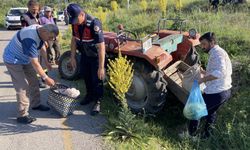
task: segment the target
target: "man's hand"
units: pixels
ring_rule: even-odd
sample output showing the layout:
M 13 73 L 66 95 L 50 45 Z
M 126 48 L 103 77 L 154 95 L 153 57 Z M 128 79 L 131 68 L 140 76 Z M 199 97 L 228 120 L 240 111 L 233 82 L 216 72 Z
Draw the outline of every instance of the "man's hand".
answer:
M 200 84 L 204 82 L 206 82 L 218 79 L 218 78 L 212 75 L 206 75 L 208 76 L 204 76 L 204 77 L 199 79 L 198 82 Z
M 76 59 L 71 57 L 70 62 L 73 69 L 75 69 L 77 64 L 76 63 Z
M 55 85 L 55 81 L 49 77 L 47 76 L 45 79 L 45 83 L 49 86 L 51 86 Z
M 49 48 L 49 45 L 47 41 L 44 42 L 45 49 Z
M 55 84 L 54 80 L 47 76 L 40 64 L 38 60 L 38 58 L 31 58 L 31 63 L 34 68 L 39 75 L 40 75 L 47 85 L 52 86 Z
M 206 74 L 206 72 L 201 66 L 200 68 L 200 73 L 204 75 Z
M 198 84 L 202 84 L 204 81 L 205 83 L 204 78 L 201 78 L 198 80 Z
M 104 66 L 105 60 L 105 46 L 104 42 L 97 44 L 98 50 L 99 48 L 98 54 L 99 64 L 98 73 L 98 77 L 100 80 L 104 80 L 105 76 L 105 70 Z
M 71 42 L 71 57 L 70 62 L 73 69 L 75 69 L 77 64 L 76 61 L 76 56 L 75 58 L 76 54 L 76 42 L 74 37 L 72 35 Z
M 103 68 L 98 68 L 98 77 L 100 80 L 104 80 L 105 76 L 105 69 Z

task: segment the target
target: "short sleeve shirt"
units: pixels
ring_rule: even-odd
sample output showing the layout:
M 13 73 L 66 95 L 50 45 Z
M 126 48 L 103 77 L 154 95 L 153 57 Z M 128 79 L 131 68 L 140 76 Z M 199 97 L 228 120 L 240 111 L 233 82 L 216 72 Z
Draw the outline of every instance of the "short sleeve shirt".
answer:
M 44 43 L 39 36 L 37 29 L 38 26 L 39 28 L 39 25 L 31 25 L 31 26 L 24 28 L 16 33 L 12 39 L 6 47 L 4 51 L 3 58 L 4 62 L 11 64 L 29 64 L 30 62 L 30 58 L 38 58 L 39 53 L 38 50 L 42 47 Z

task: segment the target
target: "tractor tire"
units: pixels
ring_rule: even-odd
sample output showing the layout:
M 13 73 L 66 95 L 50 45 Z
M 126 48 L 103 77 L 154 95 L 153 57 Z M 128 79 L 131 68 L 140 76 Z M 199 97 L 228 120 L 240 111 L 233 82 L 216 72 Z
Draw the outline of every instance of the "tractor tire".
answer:
M 61 76 L 61 78 L 68 80 L 74 80 L 79 79 L 80 75 L 80 54 L 78 53 L 76 53 L 76 57 L 77 65 L 75 69 L 72 68 L 70 62 L 71 52 L 69 51 L 67 51 L 63 53 L 59 60 L 58 68 L 60 76 Z
M 154 114 L 160 111 L 163 107 L 166 101 L 167 91 L 167 83 L 163 77 L 163 75 L 158 71 L 146 62 L 142 62 L 136 61 L 133 66 L 134 70 L 134 74 L 132 83 L 130 88 L 126 95 L 127 102 L 129 107 L 133 112 L 138 113 L 140 112 L 150 114 Z

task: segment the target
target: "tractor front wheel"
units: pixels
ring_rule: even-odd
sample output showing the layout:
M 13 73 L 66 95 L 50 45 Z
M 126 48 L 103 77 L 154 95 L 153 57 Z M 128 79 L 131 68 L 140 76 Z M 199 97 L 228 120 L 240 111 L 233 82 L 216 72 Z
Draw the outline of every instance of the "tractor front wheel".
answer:
M 61 57 L 60 56 L 58 67 L 59 72 L 60 76 L 64 79 L 71 80 L 75 80 L 79 78 L 80 74 L 80 54 L 78 53 L 76 53 L 76 57 L 77 65 L 75 69 L 73 68 L 72 67 L 70 61 L 71 56 L 71 52 L 70 51 L 66 51 L 66 53 L 65 51 Z

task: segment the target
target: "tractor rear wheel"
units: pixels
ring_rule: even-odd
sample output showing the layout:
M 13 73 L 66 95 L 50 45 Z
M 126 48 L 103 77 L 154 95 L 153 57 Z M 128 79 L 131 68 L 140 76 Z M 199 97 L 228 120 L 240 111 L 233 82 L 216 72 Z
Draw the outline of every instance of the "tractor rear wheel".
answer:
M 70 62 L 71 53 L 70 51 L 66 51 L 66 53 L 65 51 L 61 57 L 60 56 L 58 67 L 59 72 L 60 76 L 64 79 L 71 80 L 75 80 L 79 78 L 80 74 L 80 54 L 78 53 L 76 53 L 76 57 L 77 65 L 75 69 L 72 68 Z
M 138 61 L 134 63 L 134 72 L 133 81 L 129 90 L 126 94 L 127 103 L 131 110 L 137 113 L 139 112 L 143 112 L 147 113 L 152 114 L 159 112 L 163 107 L 166 101 L 167 90 L 166 85 L 167 87 L 167 83 L 160 72 L 154 69 L 152 66 L 145 62 L 140 62 Z

